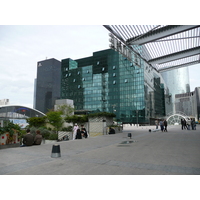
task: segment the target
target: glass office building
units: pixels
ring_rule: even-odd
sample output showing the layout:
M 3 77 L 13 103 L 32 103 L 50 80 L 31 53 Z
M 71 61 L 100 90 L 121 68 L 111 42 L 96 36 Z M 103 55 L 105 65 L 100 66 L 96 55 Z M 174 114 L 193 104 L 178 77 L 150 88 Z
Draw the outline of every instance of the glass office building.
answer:
M 34 97 L 34 108 L 44 113 L 48 113 L 49 109 L 53 109 L 55 104 L 55 100 L 60 98 L 60 89 L 61 69 L 61 62 L 53 58 L 52 59 L 42 60 L 44 61 L 39 61 L 37 64 L 37 79 L 35 80 Z
M 166 91 L 164 82 L 160 74 L 147 64 L 140 60 L 134 60 L 130 61 L 125 57 L 119 53 L 111 49 L 96 52 L 94 51 L 93 56 L 75 60 L 69 58 L 61 60 L 61 99 L 70 99 L 74 100 L 75 110 L 84 110 L 90 112 L 108 112 L 116 114 L 116 119 L 124 123 L 141 123 L 139 124 L 149 123 L 151 119 L 165 116 L 165 95 Z
M 171 95 L 171 100 L 170 100 L 172 105 L 171 110 L 169 107 L 169 112 L 175 113 L 176 112 L 175 105 L 175 95 L 178 94 L 182 94 L 190 92 L 189 76 L 188 67 L 182 67 L 184 68 L 173 69 L 165 72 L 161 72 L 161 74 L 166 83 L 168 88 L 169 88 Z

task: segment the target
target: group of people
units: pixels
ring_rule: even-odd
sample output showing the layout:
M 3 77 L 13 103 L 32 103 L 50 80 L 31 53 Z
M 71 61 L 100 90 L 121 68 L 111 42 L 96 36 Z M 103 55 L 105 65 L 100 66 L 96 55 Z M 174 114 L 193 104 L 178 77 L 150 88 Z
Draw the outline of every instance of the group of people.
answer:
M 84 138 L 88 138 L 88 134 L 85 127 L 83 126 L 85 125 L 81 125 L 81 128 L 79 128 L 78 124 L 75 124 L 73 128 L 73 140 L 78 139 L 82 139 L 84 136 Z
M 160 120 L 160 121 L 159 123 L 156 119 L 155 125 L 156 123 L 156 129 L 158 129 L 158 125 L 159 125 L 162 132 L 164 131 L 165 132 L 169 132 L 167 130 L 167 126 L 168 124 L 166 119 L 164 120 Z
M 182 130 L 185 129 L 190 130 L 190 125 L 192 129 L 192 130 L 196 130 L 196 124 L 194 119 L 191 119 L 191 120 L 187 122 L 185 119 L 181 119 L 181 126 Z
M 40 145 L 42 141 L 42 139 L 43 139 L 41 134 L 39 130 L 36 131 L 36 133 L 35 137 L 30 133 L 30 129 L 27 129 L 26 133 L 27 131 L 27 133 L 24 137 L 22 142 L 24 143 L 19 147 L 22 147 L 36 145 Z

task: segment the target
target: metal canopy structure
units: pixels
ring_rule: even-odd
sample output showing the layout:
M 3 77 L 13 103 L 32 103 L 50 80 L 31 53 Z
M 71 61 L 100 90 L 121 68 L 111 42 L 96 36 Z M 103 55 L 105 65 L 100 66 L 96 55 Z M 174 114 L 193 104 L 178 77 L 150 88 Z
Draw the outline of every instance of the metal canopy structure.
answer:
M 144 60 L 154 67 L 158 71 L 164 71 L 172 69 L 196 64 L 200 63 L 200 25 L 103 25 L 111 33 L 121 42 Z

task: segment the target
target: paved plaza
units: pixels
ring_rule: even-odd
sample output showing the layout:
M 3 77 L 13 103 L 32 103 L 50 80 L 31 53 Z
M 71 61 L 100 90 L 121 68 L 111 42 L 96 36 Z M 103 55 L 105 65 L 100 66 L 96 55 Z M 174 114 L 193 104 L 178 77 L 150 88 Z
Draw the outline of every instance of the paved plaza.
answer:
M 200 175 L 200 126 L 197 126 L 197 130 L 181 130 L 180 126 L 168 126 L 168 132 L 154 131 L 149 132 L 149 129 L 153 130 L 156 127 L 141 127 L 129 126 L 124 128 L 123 133 L 119 133 L 111 135 L 106 135 L 94 137 L 90 137 L 87 139 L 65 141 L 59 142 L 61 157 L 53 158 L 51 157 L 53 144 L 43 144 L 39 146 L 23 147 L 0 149 L 0 175 Z M 132 133 L 132 139 L 127 138 L 128 133 Z

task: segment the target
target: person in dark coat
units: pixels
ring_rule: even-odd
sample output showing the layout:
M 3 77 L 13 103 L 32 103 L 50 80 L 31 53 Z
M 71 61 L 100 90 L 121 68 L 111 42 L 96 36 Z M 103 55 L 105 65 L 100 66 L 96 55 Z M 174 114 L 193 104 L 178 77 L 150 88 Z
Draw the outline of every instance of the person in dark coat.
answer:
M 81 131 L 82 137 L 83 137 L 87 138 L 88 136 L 86 129 L 83 124 L 82 126 L 81 124 Z
M 184 121 L 181 117 L 181 123 L 182 131 L 184 126 Z
M 33 145 L 40 145 L 41 144 L 43 137 L 42 139 L 42 135 L 41 135 L 39 130 L 36 131 L 36 136 L 35 136 Z
M 78 127 L 77 132 L 76 139 L 82 139 L 82 137 L 80 129 Z
M 185 119 L 183 120 L 184 122 L 184 129 L 187 129 L 187 123 Z
M 167 121 L 165 119 L 163 123 L 164 127 L 164 132 L 167 132 Z
M 28 133 L 24 136 L 23 141 L 23 145 L 19 146 L 21 147 L 28 146 L 32 146 L 34 141 L 34 137 L 33 136 L 30 132 L 30 128 L 29 130 L 28 128 L 26 132 Z

